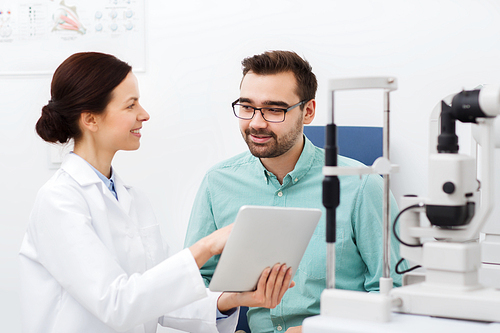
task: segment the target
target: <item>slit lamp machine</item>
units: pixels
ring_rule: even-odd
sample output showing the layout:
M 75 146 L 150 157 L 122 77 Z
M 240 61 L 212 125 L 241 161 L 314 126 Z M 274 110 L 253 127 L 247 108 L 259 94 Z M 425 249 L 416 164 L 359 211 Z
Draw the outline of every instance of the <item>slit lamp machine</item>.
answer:
M 491 332 L 500 332 L 500 251 L 500 221 L 485 225 L 494 205 L 495 118 L 500 112 L 500 86 L 487 85 L 446 97 L 434 108 L 431 119 L 428 189 L 428 197 L 406 196 L 400 199 L 400 212 L 394 221 L 390 221 L 390 174 L 398 171 L 398 166 L 391 164 L 389 153 L 390 93 L 397 89 L 397 79 L 390 77 L 339 79 L 329 81 L 331 117 L 326 127 L 323 203 L 326 209 L 327 259 L 327 287 L 321 295 L 321 315 L 304 320 L 303 333 L 350 332 L 419 332 L 430 327 L 436 331 L 449 331 L 458 332 L 462 329 Z M 384 184 L 383 213 L 383 275 L 380 279 L 380 293 L 368 293 L 335 289 L 335 234 L 336 208 L 339 204 L 340 193 L 338 175 L 359 175 L 372 173 L 382 175 Z M 349 168 L 337 166 L 336 126 L 334 122 L 334 91 L 354 89 L 382 89 L 384 96 L 383 156 L 377 159 L 372 166 Z M 390 239 L 392 229 L 400 243 L 400 255 L 414 265 L 422 266 L 424 273 L 407 273 L 403 278 L 403 286 L 395 289 L 390 274 Z M 459 153 L 458 138 L 455 132 L 457 122 L 471 123 L 478 146 L 477 157 Z M 485 232 L 483 241 L 479 242 L 480 231 Z M 479 282 L 481 270 L 481 281 L 487 281 L 488 287 Z

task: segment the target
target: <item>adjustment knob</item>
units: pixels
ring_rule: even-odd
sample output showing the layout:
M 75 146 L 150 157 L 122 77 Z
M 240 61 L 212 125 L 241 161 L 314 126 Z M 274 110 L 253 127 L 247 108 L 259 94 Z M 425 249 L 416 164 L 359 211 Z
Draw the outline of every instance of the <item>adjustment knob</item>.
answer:
M 448 194 L 451 194 L 455 192 L 455 185 L 451 182 L 447 182 L 443 184 L 443 191 Z

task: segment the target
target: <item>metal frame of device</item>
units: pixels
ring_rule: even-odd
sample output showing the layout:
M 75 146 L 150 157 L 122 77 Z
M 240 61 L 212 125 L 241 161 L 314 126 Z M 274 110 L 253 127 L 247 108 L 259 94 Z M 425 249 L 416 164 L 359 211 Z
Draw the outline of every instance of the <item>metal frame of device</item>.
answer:
M 390 274 L 390 173 L 398 171 L 398 167 L 390 164 L 389 155 L 390 92 L 397 89 L 397 80 L 392 77 L 368 77 L 364 78 L 344 79 L 331 80 L 328 85 L 331 92 L 331 116 L 330 123 L 326 125 L 325 158 L 323 189 L 323 203 L 326 209 L 327 259 L 327 287 L 321 295 L 321 315 L 335 314 L 347 318 L 355 318 L 362 317 L 384 322 L 389 320 L 389 316 L 392 305 L 392 300 L 388 295 L 392 287 L 393 282 Z M 339 203 L 340 193 L 338 175 L 357 175 L 373 174 L 382 174 L 384 179 L 383 210 L 383 234 L 384 238 L 383 259 L 383 275 L 380 279 L 380 294 L 373 294 L 335 289 L 335 244 L 336 210 Z M 336 126 L 334 122 L 334 92 L 338 90 L 352 90 L 354 89 L 383 89 L 384 93 L 383 148 L 383 156 L 377 159 L 371 167 L 337 167 L 337 159 Z

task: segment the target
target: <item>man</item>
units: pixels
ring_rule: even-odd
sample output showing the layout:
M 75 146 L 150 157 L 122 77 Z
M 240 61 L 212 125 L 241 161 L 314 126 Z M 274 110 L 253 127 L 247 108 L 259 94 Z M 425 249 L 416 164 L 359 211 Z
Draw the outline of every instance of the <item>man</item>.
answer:
M 314 146 L 303 134 L 303 125 L 311 123 L 315 115 L 317 82 L 309 64 L 293 52 L 273 51 L 247 58 L 243 62 L 243 77 L 240 88 L 240 96 L 233 104 L 234 115 L 239 118 L 240 131 L 250 150 L 213 166 L 207 173 L 201 185 L 194 204 L 187 233 L 185 247 L 214 231 L 233 222 L 239 209 L 243 205 L 320 208 L 324 211 L 322 204 L 322 168 L 324 164 L 324 150 Z M 379 287 L 378 281 L 382 273 L 382 207 L 383 189 L 382 178 L 377 175 L 364 176 L 340 176 L 340 204 L 337 211 L 336 274 L 336 288 L 363 291 L 377 291 Z M 285 294 L 280 304 L 274 309 L 250 308 L 247 314 L 252 333 L 265 332 L 301 332 L 299 327 L 307 316 L 319 314 L 320 295 L 326 284 L 326 261 L 325 212 L 322 217 L 294 277 L 296 285 Z M 214 271 L 218 258 L 213 258 L 200 270 L 208 285 Z M 338 166 L 360 166 L 359 162 L 339 156 Z M 393 267 L 399 258 L 397 245 L 394 240 L 391 257 Z M 392 199 L 392 215 L 397 213 L 396 202 Z M 395 285 L 400 285 L 400 277 L 394 276 Z

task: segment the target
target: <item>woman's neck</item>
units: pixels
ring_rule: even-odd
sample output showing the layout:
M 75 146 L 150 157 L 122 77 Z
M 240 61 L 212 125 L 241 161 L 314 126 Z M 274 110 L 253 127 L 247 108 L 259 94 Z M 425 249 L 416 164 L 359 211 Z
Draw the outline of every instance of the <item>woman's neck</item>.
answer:
M 107 178 L 111 178 L 111 163 L 115 153 L 110 153 L 102 150 L 96 149 L 94 145 L 92 145 L 81 143 L 75 143 L 75 146 L 73 152 L 84 159 Z

